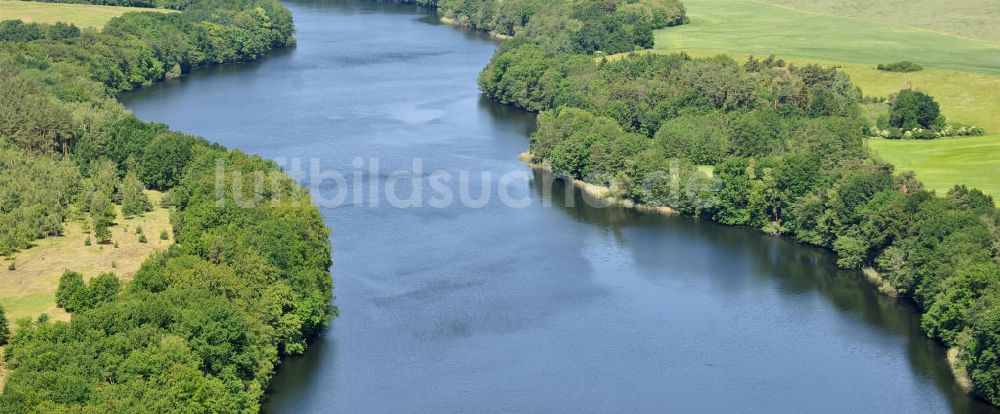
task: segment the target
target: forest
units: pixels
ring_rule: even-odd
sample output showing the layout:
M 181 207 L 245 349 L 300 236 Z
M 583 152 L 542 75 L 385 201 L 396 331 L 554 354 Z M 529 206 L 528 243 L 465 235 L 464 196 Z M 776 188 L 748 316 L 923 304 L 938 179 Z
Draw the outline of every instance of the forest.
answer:
M 889 295 L 910 297 L 921 311 L 925 333 L 960 351 L 958 365 L 970 375 L 975 395 L 1000 405 L 1000 215 L 992 198 L 978 190 L 958 185 L 943 195 L 926 190 L 914 175 L 872 158 L 864 140 L 874 126 L 861 114 L 862 93 L 841 70 L 816 65 L 794 66 L 774 57 L 738 62 L 729 57 L 693 58 L 682 53 L 671 55 L 635 54 L 610 60 L 607 54 L 646 47 L 644 29 L 683 23 L 684 8 L 674 3 L 575 0 L 551 6 L 544 20 L 530 15 L 511 31 L 493 18 L 511 13 L 499 1 L 438 1 L 439 12 L 475 27 L 514 36 L 502 44 L 478 80 L 484 95 L 501 102 L 540 113 L 538 128 L 531 141 L 531 162 L 549 165 L 558 175 L 610 187 L 616 195 L 647 205 L 668 207 L 686 214 L 731 225 L 746 226 L 834 250 L 843 269 L 876 269 L 880 289 Z M 930 126 L 943 122 L 931 96 L 903 90 L 890 122 L 903 127 Z M 668 19 L 649 18 L 666 9 L 676 12 Z M 713 166 L 713 174 L 706 174 L 700 166 Z M 591 30 L 600 21 L 607 30 Z
M 330 233 L 305 190 L 268 161 L 136 119 L 114 99 L 117 93 L 210 65 L 258 59 L 273 49 L 294 44 L 291 14 L 274 0 L 199 0 L 172 5 L 182 13 L 128 13 L 111 20 L 101 32 L 65 24 L 46 25 L 13 21 L 0 22 L 0 166 L 5 172 L 0 178 L 0 255 L 14 255 L 40 238 L 61 234 L 66 220 L 81 220 L 90 225 L 96 243 L 109 244 L 115 204 L 127 215 L 142 214 L 151 208 L 143 189 L 165 190 L 176 245 L 147 259 L 131 281 L 122 281 L 113 273 L 86 276 L 68 270 L 60 282 L 56 303 L 74 315 L 69 323 L 46 319 L 19 320 L 5 348 L 4 365 L 10 370 L 0 402 L 0 412 L 257 412 L 281 356 L 300 354 L 333 318 Z M 243 174 L 264 174 L 275 186 L 259 198 L 233 191 L 250 191 L 232 183 Z M 227 166 L 220 193 L 215 168 L 220 160 Z

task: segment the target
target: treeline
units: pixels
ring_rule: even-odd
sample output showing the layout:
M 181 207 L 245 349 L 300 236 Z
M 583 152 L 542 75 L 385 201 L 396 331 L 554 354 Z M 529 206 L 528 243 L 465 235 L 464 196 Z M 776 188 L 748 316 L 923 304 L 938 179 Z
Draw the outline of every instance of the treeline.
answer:
M 0 246 L 8 253 L 23 248 L 39 237 L 60 233 L 63 221 L 77 213 L 91 215 L 95 237 L 112 219 L 107 210 L 118 203 L 126 214 L 141 214 L 150 207 L 142 189 L 165 190 L 176 244 L 148 259 L 130 282 L 122 282 L 114 275 L 64 275 L 56 302 L 74 315 L 70 323 L 22 319 L 5 350 L 5 367 L 10 370 L 0 402 L 0 412 L 155 412 L 256 413 L 281 356 L 301 353 L 333 316 L 329 234 L 307 191 L 283 174 L 273 163 L 136 119 L 114 100 L 115 93 L 209 64 L 250 59 L 293 41 L 290 14 L 274 0 L 195 0 L 175 14 L 129 13 L 111 20 L 102 32 L 4 22 L 0 44 L 0 181 Z M 238 181 L 265 178 L 267 192 L 250 194 L 256 186 Z M 215 173 L 219 161 L 227 167 L 221 180 Z M 70 31 L 70 37 L 50 35 Z
M 291 14 L 276 1 L 260 0 L 200 0 L 189 5 L 180 13 L 145 12 L 124 14 L 109 21 L 102 31 L 83 30 L 64 24 L 51 26 L 10 21 L 0 23 L 0 50 L 4 56 L 13 57 L 29 70 L 43 71 L 47 83 L 52 78 L 92 79 L 104 84 L 114 93 L 185 73 L 195 68 L 215 64 L 255 60 L 271 50 L 294 42 Z M 63 101 L 76 102 L 87 100 L 97 93 L 107 95 L 107 91 L 84 90 L 86 86 L 70 79 L 62 79 L 53 92 Z
M 576 0 L 562 1 L 540 0 L 395 0 L 399 2 L 436 6 L 441 15 L 454 20 L 459 24 L 509 37 L 528 37 L 536 41 L 545 43 L 546 47 L 564 52 L 590 54 L 597 52 L 610 54 L 652 47 L 654 30 L 681 24 L 686 21 L 685 9 L 679 0 Z
M 1000 216 L 992 199 L 977 190 L 959 186 L 941 197 L 925 189 L 912 173 L 897 173 L 892 166 L 871 158 L 863 139 L 873 127 L 860 114 L 861 93 L 840 70 L 812 65 L 797 68 L 772 57 L 739 63 L 728 57 L 697 59 L 684 55 L 593 56 L 593 51 L 625 51 L 650 45 L 641 39 L 624 49 L 613 34 L 627 29 L 620 27 L 597 32 L 586 42 L 572 42 L 580 32 L 544 26 L 533 32 L 531 21 L 508 42 L 503 43 L 480 76 L 479 85 L 487 97 L 541 113 L 531 144 L 532 162 L 548 164 L 559 175 L 609 186 L 615 195 L 653 206 L 668 206 L 684 213 L 732 225 L 752 226 L 774 235 L 785 235 L 835 251 L 843 268 L 875 267 L 886 293 L 911 296 L 923 314 L 922 325 L 928 334 L 961 351 L 958 363 L 970 373 L 976 394 L 1000 405 Z M 939 118 L 931 111 L 907 109 L 906 119 Z M 614 15 L 626 5 L 614 2 L 601 2 L 608 7 L 593 9 Z M 554 18 L 573 28 L 571 13 Z

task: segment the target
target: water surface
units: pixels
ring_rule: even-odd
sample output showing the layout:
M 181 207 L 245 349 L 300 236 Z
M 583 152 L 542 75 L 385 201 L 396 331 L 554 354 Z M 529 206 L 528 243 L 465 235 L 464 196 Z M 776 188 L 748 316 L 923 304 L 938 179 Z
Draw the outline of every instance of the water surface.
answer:
M 472 412 L 601 413 L 610 412 L 991 412 L 989 407 L 960 393 L 944 361 L 944 349 L 920 334 L 919 319 L 909 304 L 879 295 L 855 272 L 838 272 L 829 253 L 750 231 L 686 219 L 643 215 L 628 210 L 591 208 L 558 184 L 552 197 L 542 193 L 541 174 L 515 183 L 511 196 L 531 199 L 527 208 L 507 208 L 495 198 L 483 208 L 392 208 L 386 201 L 322 209 L 327 223 L 334 230 L 336 302 L 343 314 L 305 356 L 285 362 L 273 382 L 267 413 L 427 413 Z M 254 64 L 217 68 L 141 90 L 122 99 L 139 117 L 270 158 L 322 159 L 324 168 L 352 171 L 356 156 L 367 166 L 371 158 L 379 159 L 381 172 L 364 176 L 366 186 L 421 158 L 425 171 L 492 173 L 491 184 L 510 171 L 529 172 L 515 157 L 527 147 L 534 116 L 482 100 L 474 81 L 497 45 L 487 37 L 438 24 L 430 11 L 414 7 L 356 2 L 294 2 L 288 2 L 298 25 L 298 46 Z

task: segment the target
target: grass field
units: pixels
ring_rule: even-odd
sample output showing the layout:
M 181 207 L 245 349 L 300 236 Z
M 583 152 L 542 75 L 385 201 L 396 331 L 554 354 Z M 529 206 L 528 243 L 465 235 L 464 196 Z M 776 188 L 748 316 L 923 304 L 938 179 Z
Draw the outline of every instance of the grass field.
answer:
M 930 31 L 992 41 L 1000 41 L 1000 3 L 995 0 L 970 0 L 952 1 L 930 0 L 822 0 L 762 0 L 763 2 L 814 13 L 854 18 L 884 24 L 913 27 Z
M 709 51 L 742 54 L 767 55 L 848 63 L 876 64 L 904 60 L 912 60 L 926 67 L 996 75 L 1000 75 L 1000 43 L 954 36 L 915 28 L 879 23 L 848 17 L 823 15 L 747 0 L 686 0 L 685 4 L 691 20 L 689 24 L 656 32 L 656 47 L 661 49 Z M 816 3 L 837 3 L 845 0 L 817 0 Z M 945 7 L 952 2 L 941 2 Z
M 119 245 L 118 249 L 111 245 L 98 245 L 84 246 L 87 235 L 76 222 L 66 223 L 64 235 L 39 240 L 36 246 L 16 254 L 16 270 L 10 272 L 5 261 L 0 269 L 0 303 L 6 311 L 8 318 L 13 321 L 25 317 L 36 317 L 44 312 L 54 319 L 66 320 L 70 316 L 56 306 L 54 296 L 61 274 L 68 269 L 83 273 L 86 279 L 103 272 L 113 272 L 123 279 L 129 279 L 138 269 L 149 253 L 166 248 L 172 241 L 159 240 L 160 230 L 170 230 L 168 209 L 157 208 L 143 216 L 130 219 L 117 218 L 117 225 L 112 228 L 113 238 Z M 134 230 L 138 224 L 142 226 L 149 243 L 140 243 Z M 156 206 L 161 197 L 160 193 L 150 192 L 150 198 Z
M 169 10 L 140 8 L 71 4 L 45 3 L 39 2 L 0 0 L 0 21 L 21 19 L 26 22 L 49 23 L 63 22 L 75 24 L 80 27 L 102 28 L 107 21 L 128 12 L 149 11 L 169 12 Z
M 882 158 L 894 164 L 898 171 L 913 170 L 929 189 L 935 189 L 941 194 L 957 184 L 965 184 L 979 189 L 994 196 L 1000 202 L 1000 133 L 982 137 L 957 138 L 928 141 L 914 140 L 894 140 L 872 139 L 868 143 Z

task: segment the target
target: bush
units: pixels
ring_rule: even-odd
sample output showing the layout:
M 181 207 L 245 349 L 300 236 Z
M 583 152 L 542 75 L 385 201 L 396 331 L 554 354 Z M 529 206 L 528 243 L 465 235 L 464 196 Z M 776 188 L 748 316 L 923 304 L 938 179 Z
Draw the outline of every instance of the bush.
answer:
M 893 63 L 885 64 L 878 64 L 877 69 L 881 71 L 894 72 L 915 72 L 923 70 L 923 67 L 913 62 L 909 61 L 902 61 Z
M 141 243 L 146 243 L 148 242 L 147 238 L 145 234 L 140 234 L 138 238 L 138 241 Z
M 164 230 L 161 231 L 159 236 L 160 240 L 169 240 L 169 235 L 168 231 L 164 229 Z

